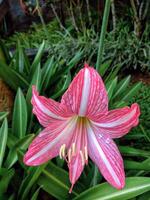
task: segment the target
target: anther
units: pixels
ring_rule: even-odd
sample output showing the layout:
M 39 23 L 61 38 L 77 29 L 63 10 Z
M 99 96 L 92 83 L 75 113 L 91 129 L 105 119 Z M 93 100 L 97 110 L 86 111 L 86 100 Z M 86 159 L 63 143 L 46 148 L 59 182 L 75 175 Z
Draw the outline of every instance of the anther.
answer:
M 71 160 L 71 156 L 72 152 L 71 147 L 68 151 L 68 162 L 72 161 Z
M 61 159 L 64 158 L 65 154 L 65 150 L 66 146 L 64 143 L 63 145 L 61 145 L 59 153 L 59 155 Z
M 88 158 L 88 153 L 86 145 L 84 148 L 84 153 L 85 159 L 87 162 Z
M 75 155 L 75 143 L 73 143 L 72 146 L 72 155 Z
M 82 164 L 83 166 L 85 162 L 84 156 L 82 151 L 80 149 L 80 153 Z

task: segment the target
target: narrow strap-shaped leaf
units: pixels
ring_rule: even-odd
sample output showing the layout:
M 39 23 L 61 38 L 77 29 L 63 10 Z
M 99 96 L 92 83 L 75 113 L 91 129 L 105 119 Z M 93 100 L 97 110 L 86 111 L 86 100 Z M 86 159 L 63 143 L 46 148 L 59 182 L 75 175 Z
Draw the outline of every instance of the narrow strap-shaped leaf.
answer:
M 116 88 L 115 94 L 114 94 L 113 98 L 115 98 L 124 92 L 128 86 L 131 79 L 131 75 L 130 75 L 124 79 L 120 81 Z
M 41 188 L 40 186 L 34 193 L 32 197 L 31 196 L 31 200 L 37 200 L 39 192 Z
M 8 112 L 0 112 L 0 121 L 2 121 L 8 114 Z
M 124 154 L 132 156 L 139 156 L 146 157 L 150 157 L 150 152 L 148 151 L 143 150 L 131 147 L 127 146 L 119 146 L 120 151 Z
M 150 171 L 150 165 L 148 165 L 148 162 L 143 163 L 145 162 L 139 162 L 127 160 L 125 160 L 124 163 L 126 169 L 142 170 L 149 171 Z M 150 160 L 149 161 L 150 163 Z
M 23 76 L 22 76 L 13 69 L 8 66 L 2 62 L 0 60 L 0 76 L 12 89 L 16 90 L 19 88 L 17 87 L 27 88 L 29 84 L 24 78 Z
M 18 199 L 25 200 L 26 200 L 28 195 L 29 195 L 29 192 L 34 183 L 35 183 L 44 169 L 47 164 L 47 163 L 45 164 L 40 166 L 35 168 L 36 167 L 30 167 L 29 173 L 22 182 L 20 187 L 18 195 Z
M 107 91 L 109 102 L 111 98 L 112 98 L 114 90 L 115 90 L 117 83 L 117 76 L 116 78 L 108 82 L 106 85 L 106 86 Z
M 71 196 L 76 196 L 78 195 L 78 191 L 76 188 L 77 186 L 74 187 L 71 195 L 69 195 L 69 190 L 71 185 L 70 184 L 68 176 L 68 173 L 64 170 L 58 167 L 50 161 L 46 168 L 44 169 L 42 174 L 41 175 L 38 180 L 38 184 L 43 187 L 41 188 L 51 195 L 60 200 L 66 199 L 70 199 Z M 82 186 L 80 186 L 81 191 L 82 190 Z
M 103 77 L 110 66 L 112 61 L 113 60 L 107 60 L 106 62 L 102 63 L 99 69 L 98 70 L 99 74 Z
M 139 82 L 135 84 L 128 90 L 130 91 L 127 91 L 127 92 L 121 100 L 123 101 L 127 101 L 131 99 L 139 90 L 141 88 L 141 84 L 143 83 Z
M 51 79 L 51 84 L 53 84 L 57 82 L 63 74 L 64 74 L 69 70 L 71 70 L 81 59 L 83 55 L 83 51 L 79 50 L 76 54 L 69 62 L 67 66 L 62 68 L 59 70 L 58 70 L 57 74 L 58 75 L 54 74 Z
M 41 86 L 42 91 L 43 89 L 46 90 L 49 85 L 52 74 L 54 63 L 54 57 L 53 57 L 49 59 L 48 59 L 43 68 L 42 69 L 42 75 Z
M 13 113 L 12 128 L 12 133 L 16 135 L 19 139 L 20 138 L 24 137 L 26 133 L 27 123 L 27 108 L 26 101 L 22 92 L 20 88 L 19 88 L 17 92 L 15 100 Z
M 2 175 L 2 178 L 0 180 L 0 194 L 3 193 L 5 193 L 7 190 L 9 183 L 14 175 L 15 171 L 13 168 L 9 170 L 8 169 L 6 173 L 5 171 Z
M 55 94 L 50 97 L 54 99 L 55 99 L 59 97 L 59 95 L 60 97 L 62 93 L 63 95 L 63 93 L 68 87 L 71 81 L 71 75 L 69 71 L 66 76 L 66 78 L 64 83 L 60 90 L 55 93 Z
M 43 41 L 39 48 L 39 49 L 35 57 L 31 66 L 31 76 L 32 78 L 34 74 L 37 68 L 37 67 L 39 64 L 41 60 L 42 55 L 44 50 L 45 45 L 45 41 Z
M 16 67 L 18 68 L 18 72 L 23 73 L 24 71 L 27 75 L 29 72 L 29 62 L 28 58 L 25 53 L 21 45 L 20 40 L 18 40 L 16 54 L 15 52 L 16 60 Z
M 32 108 L 31 102 L 32 92 L 32 86 L 35 85 L 38 91 L 40 91 L 41 85 L 41 71 L 40 64 L 39 64 L 34 74 L 31 82 L 27 92 L 26 99 L 27 103 L 28 115 L 29 116 L 28 120 L 29 124 L 31 123 L 32 113 L 31 114 Z
M 150 190 L 150 178 L 144 177 L 129 177 L 131 178 L 126 178 L 126 185 L 124 189 L 120 190 L 118 190 L 114 188 L 107 183 L 104 183 L 96 186 L 90 189 L 89 189 L 82 193 L 77 197 L 74 200 L 113 200 L 125 200 L 130 199 L 146 192 Z
M 18 159 L 17 155 L 17 151 L 18 149 L 22 150 L 26 150 L 27 149 L 29 144 L 30 144 L 34 137 L 34 134 L 29 134 L 31 135 L 27 135 L 21 139 L 16 142 L 15 144 L 10 150 L 4 165 L 5 165 L 5 167 L 9 168 L 13 166 L 16 162 Z
M 5 152 L 7 140 L 8 132 L 8 126 L 7 119 L 5 118 L 0 129 L 0 169 L 2 165 Z

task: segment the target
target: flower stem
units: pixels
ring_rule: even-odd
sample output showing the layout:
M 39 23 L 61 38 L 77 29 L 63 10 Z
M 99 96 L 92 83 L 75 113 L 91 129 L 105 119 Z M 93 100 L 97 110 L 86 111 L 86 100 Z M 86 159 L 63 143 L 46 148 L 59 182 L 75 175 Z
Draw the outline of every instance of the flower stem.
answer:
M 103 51 L 104 43 L 106 32 L 108 21 L 108 20 L 110 9 L 111 0 L 106 0 L 105 2 L 105 6 L 103 18 L 102 22 L 101 31 L 99 42 L 99 45 L 97 59 L 96 68 L 98 71 L 100 67 L 102 62 Z

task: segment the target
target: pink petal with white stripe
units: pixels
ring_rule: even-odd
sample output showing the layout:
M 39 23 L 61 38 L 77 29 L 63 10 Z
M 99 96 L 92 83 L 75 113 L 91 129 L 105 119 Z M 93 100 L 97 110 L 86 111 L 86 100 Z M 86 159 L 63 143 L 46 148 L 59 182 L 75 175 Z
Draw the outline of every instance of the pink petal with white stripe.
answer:
M 74 185 L 76 181 L 77 181 L 81 174 L 84 168 L 84 166 L 82 162 L 82 158 L 79 152 L 78 154 L 77 154 L 70 159 L 72 160 L 68 163 L 69 171 L 69 175 L 70 181 L 72 185 L 69 192 L 71 193 Z
M 33 166 L 42 164 L 46 162 L 56 156 L 59 155 L 60 147 L 63 145 L 67 146 L 65 147 L 67 148 L 70 143 L 72 136 L 73 133 L 76 126 L 77 118 L 75 117 L 72 118 L 67 120 L 63 122 L 61 120 L 55 127 L 53 124 L 53 127 L 49 126 L 42 131 L 33 141 L 29 147 L 28 151 L 27 152 L 24 157 L 24 162 L 26 165 Z
M 84 165 L 87 164 L 88 160 L 87 143 L 87 138 L 86 125 L 86 121 L 84 118 L 80 117 L 79 119 L 78 117 L 76 128 L 74 131 L 72 139 L 71 145 L 68 151 L 68 159 L 69 175 L 70 181 L 72 184 L 70 191 L 71 192 L 74 185 L 76 181 L 77 181 L 81 174 L 84 168 Z
M 31 102 L 33 106 L 33 112 L 37 117 L 39 121 L 42 126 L 46 127 L 50 124 L 48 123 L 55 122 L 57 120 L 63 120 L 66 118 L 64 118 L 65 116 L 62 109 L 60 109 L 60 104 L 55 101 L 51 99 L 46 98 L 43 96 L 39 96 L 39 95 L 34 85 L 32 88 L 32 92 L 33 94 Z
M 104 134 L 100 134 L 97 129 L 89 124 L 88 125 L 87 129 L 88 135 L 88 148 L 89 156 L 98 167 L 104 177 L 110 184 L 118 189 L 122 189 L 124 187 L 125 183 L 125 178 L 123 162 L 122 158 L 117 147 L 111 138 Z
M 85 67 L 81 70 L 79 72 L 75 77 L 70 85 L 68 89 L 62 97 L 61 104 L 62 106 L 66 106 L 68 110 L 68 112 L 72 113 L 77 114 L 80 116 L 86 116 L 91 118 L 95 117 L 101 113 L 99 112 L 104 113 L 108 111 L 108 100 L 106 90 L 103 82 L 101 78 L 97 72 L 94 68 L 90 67 L 86 64 L 85 63 Z
M 114 110 L 109 111 L 107 114 L 101 116 L 96 122 L 92 122 L 94 125 L 98 127 L 99 131 L 105 134 L 109 134 L 109 137 L 113 138 L 117 138 L 121 137 L 129 132 L 131 128 L 137 126 L 139 122 L 140 109 L 139 108 L 138 104 L 134 103 L 136 104 L 132 104 L 131 109 L 130 107 L 126 107 Z

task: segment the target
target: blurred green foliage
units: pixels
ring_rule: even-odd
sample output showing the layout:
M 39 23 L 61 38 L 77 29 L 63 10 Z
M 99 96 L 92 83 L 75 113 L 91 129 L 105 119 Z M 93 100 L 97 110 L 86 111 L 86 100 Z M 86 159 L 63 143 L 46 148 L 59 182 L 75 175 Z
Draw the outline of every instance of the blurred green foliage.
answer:
M 66 31 L 60 29 L 59 24 L 55 20 L 46 26 L 49 37 L 44 33 L 42 25 L 34 25 L 28 32 L 24 33 L 17 33 L 10 37 L 5 40 L 5 44 L 10 48 L 16 47 L 16 41 L 20 41 L 22 48 L 28 49 L 39 48 L 43 38 L 46 41 L 45 48 L 49 55 L 50 56 L 55 55 L 56 58 L 61 57 L 65 60 L 70 59 L 80 50 L 83 50 L 84 59 L 92 63 L 96 63 L 96 57 L 98 49 L 98 44 L 99 36 L 94 27 L 84 29 L 84 31 L 78 32 L 75 31 L 73 26 L 69 22 Z M 118 23 L 115 31 L 110 31 L 107 35 L 105 40 L 105 44 L 103 57 L 103 61 L 111 59 L 112 61 L 112 67 L 119 63 L 122 65 L 122 70 L 128 69 L 131 71 L 135 70 L 144 71 L 150 71 L 150 42 L 149 38 L 150 30 L 150 25 L 147 24 L 145 29 L 141 38 L 137 37 L 132 30 L 129 25 L 122 21 L 118 22 Z

